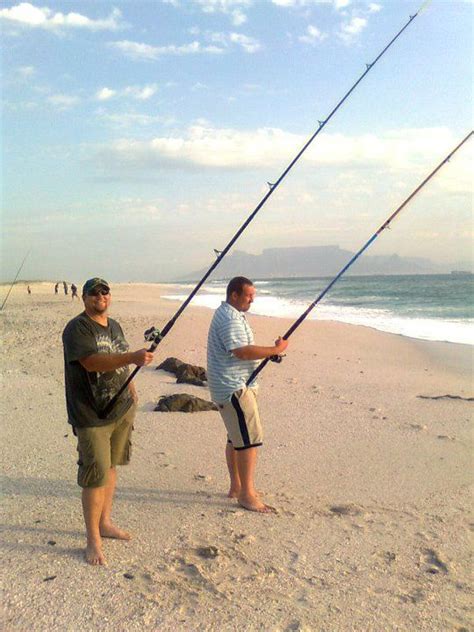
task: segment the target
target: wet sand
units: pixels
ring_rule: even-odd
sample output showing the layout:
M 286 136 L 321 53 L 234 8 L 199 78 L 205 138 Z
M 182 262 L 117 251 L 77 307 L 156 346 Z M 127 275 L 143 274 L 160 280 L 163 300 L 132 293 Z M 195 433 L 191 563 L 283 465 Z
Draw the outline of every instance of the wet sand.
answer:
M 168 355 L 205 366 L 207 331 L 212 311 L 197 307 L 188 308 L 158 349 L 154 365 L 141 370 L 135 382 L 141 399 L 135 426 L 133 463 L 120 469 L 114 516 L 117 523 L 133 532 L 132 542 L 104 541 L 109 566 L 92 568 L 83 562 L 84 534 L 76 476 L 76 444 L 65 414 L 61 335 L 65 323 L 82 309 L 82 304 L 53 291 L 53 284 L 34 283 L 29 297 L 25 285 L 16 285 L 0 318 L 3 339 L 2 374 L 3 605 L 4 630 L 339 630 L 472 630 L 472 453 L 472 347 L 425 342 L 335 322 L 307 322 L 296 332 L 283 364 L 269 364 L 260 378 L 260 404 L 266 435 L 258 466 L 257 487 L 265 492 L 265 500 L 279 509 L 276 516 L 255 515 L 226 498 L 225 433 L 218 413 L 153 413 L 159 395 L 184 392 L 208 398 L 207 388 L 176 384 L 173 375 L 154 369 Z M 161 286 L 141 284 L 114 285 L 111 315 L 120 321 L 132 348 L 143 347 L 143 331 L 152 325 L 162 327 L 179 305 L 160 298 Z M 288 327 L 289 321 L 249 315 L 258 343 L 268 344 Z M 2 286 L 0 300 L 9 288 Z

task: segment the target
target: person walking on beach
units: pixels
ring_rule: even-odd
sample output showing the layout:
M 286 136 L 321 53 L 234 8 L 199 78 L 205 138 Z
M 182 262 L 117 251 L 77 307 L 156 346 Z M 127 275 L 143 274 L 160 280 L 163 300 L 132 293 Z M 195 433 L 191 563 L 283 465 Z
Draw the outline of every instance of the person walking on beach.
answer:
M 207 356 L 208 381 L 212 399 L 217 405 L 227 431 L 226 460 L 230 478 L 230 489 L 228 494 L 229 498 L 237 498 L 239 504 L 246 509 L 263 513 L 274 512 L 273 508 L 263 503 L 255 489 L 254 478 L 257 459 L 257 449 L 264 442 L 257 401 L 257 388 L 254 382 L 247 388 L 246 382 L 258 364 L 259 360 L 283 353 L 288 345 L 288 341 L 278 338 L 273 346 L 258 346 L 254 344 L 254 336 L 245 316 L 255 298 L 256 292 L 252 282 L 247 278 L 239 276 L 232 279 L 227 286 L 226 297 L 214 314 L 209 330 Z
M 79 300 L 79 298 L 77 292 L 77 287 L 73 282 L 71 285 L 71 291 L 72 299 L 73 301 L 75 297 L 76 298 Z
M 137 396 L 133 383 L 123 393 L 105 420 L 98 415 L 128 377 L 128 365 L 145 366 L 153 360 L 153 354 L 144 349 L 130 352 L 120 324 L 108 316 L 111 299 L 109 283 L 99 278 L 91 278 L 84 284 L 82 294 L 85 310 L 68 323 L 63 332 L 65 372 L 65 385 L 68 419 L 77 438 L 78 462 L 78 483 L 82 490 L 82 504 L 87 536 L 86 561 L 93 565 L 105 565 L 106 560 L 102 550 L 102 537 L 130 540 L 130 534 L 114 525 L 111 518 L 112 505 L 117 476 L 116 465 L 126 465 L 130 461 L 131 444 L 130 440 L 136 408 Z
M 30 285 L 27 286 L 27 291 L 30 296 L 32 292 L 31 289 Z
M 68 286 L 67 282 L 63 281 L 63 287 L 65 296 L 66 295 L 68 294 Z

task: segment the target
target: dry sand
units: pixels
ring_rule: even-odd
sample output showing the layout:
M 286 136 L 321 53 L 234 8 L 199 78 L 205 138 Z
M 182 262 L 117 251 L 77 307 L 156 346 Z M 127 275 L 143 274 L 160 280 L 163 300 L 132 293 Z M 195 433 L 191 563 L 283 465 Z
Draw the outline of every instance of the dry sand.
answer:
M 54 297 L 52 284 L 33 284 L 31 297 L 23 285 L 16 285 L 0 318 L 3 333 L 2 382 L 3 595 L 5 630 L 263 630 L 411 630 L 473 630 L 470 550 L 472 470 L 472 401 L 461 399 L 421 399 L 443 395 L 473 397 L 471 347 L 422 342 L 365 328 L 329 322 L 307 322 L 297 331 L 282 365 L 269 364 L 260 378 L 260 400 L 267 438 L 260 454 L 257 485 L 279 512 L 275 517 L 246 512 L 225 497 L 227 477 L 224 459 L 225 434 L 218 413 L 170 414 L 152 412 L 160 395 L 184 391 L 208 398 L 208 389 L 176 384 L 172 375 L 147 367 L 136 378 L 140 399 L 131 465 L 120 469 L 114 515 L 116 522 L 134 533 L 132 542 L 105 541 L 109 567 L 90 567 L 83 562 L 84 535 L 79 490 L 75 483 L 75 440 L 65 418 L 61 334 L 64 324 L 83 307 L 62 294 Z M 125 284 L 113 287 L 112 316 L 120 320 L 132 348 L 143 347 L 142 332 L 151 325 L 162 326 L 178 306 L 159 298 L 160 286 Z M 156 353 L 157 364 L 170 355 L 205 366 L 206 338 L 211 312 L 203 308 L 188 308 Z M 278 319 L 249 316 L 259 344 L 269 344 L 289 323 Z

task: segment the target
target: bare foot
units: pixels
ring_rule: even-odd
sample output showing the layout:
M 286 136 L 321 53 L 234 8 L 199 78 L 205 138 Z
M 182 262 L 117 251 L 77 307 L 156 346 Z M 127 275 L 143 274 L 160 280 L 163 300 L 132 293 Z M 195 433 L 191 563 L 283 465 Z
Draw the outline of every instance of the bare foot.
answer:
M 264 503 L 256 496 L 246 496 L 238 498 L 238 502 L 240 506 L 247 510 L 262 513 L 276 513 L 276 509 Z
M 241 492 L 240 489 L 236 489 L 230 488 L 229 493 L 228 491 L 227 497 L 233 499 L 238 499 Z M 262 497 L 266 494 L 263 492 L 259 490 L 255 490 L 257 491 L 255 492 L 257 497 Z
M 87 563 L 93 565 L 107 565 L 106 559 L 102 551 L 101 544 L 99 543 L 88 543 L 85 552 L 85 558 Z
M 121 529 L 110 523 L 111 524 L 101 525 L 100 528 L 100 534 L 102 537 L 109 538 L 124 540 L 131 540 L 131 534 Z

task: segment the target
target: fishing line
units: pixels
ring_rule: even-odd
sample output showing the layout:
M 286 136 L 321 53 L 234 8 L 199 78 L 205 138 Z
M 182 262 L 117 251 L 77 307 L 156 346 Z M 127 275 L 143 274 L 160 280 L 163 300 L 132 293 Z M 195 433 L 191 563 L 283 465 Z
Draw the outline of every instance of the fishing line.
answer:
M 26 254 L 24 258 L 19 267 L 13 282 L 12 283 L 8 292 L 0 308 L 0 311 L 2 311 L 14 286 L 24 264 L 31 251 L 30 249 Z
M 365 70 L 341 99 L 326 118 L 318 121 L 318 128 L 288 165 L 279 177 L 274 183 L 268 182 L 269 190 L 222 251 L 216 250 L 216 259 L 177 311 L 160 331 L 153 327 L 146 332 L 146 339 L 152 342 L 149 351 L 154 352 L 160 343 L 174 325 L 176 321 L 211 274 L 270 197 L 278 187 L 286 176 L 319 134 L 360 83 L 386 52 L 415 19 L 421 10 L 410 16 L 408 21 L 389 42 L 371 64 L 367 62 Z M 137 366 L 131 373 L 120 389 L 112 398 L 99 414 L 99 418 L 105 418 L 112 409 L 118 399 L 142 367 Z
M 389 217 L 363 246 L 349 261 L 311 304 L 307 308 L 282 337 L 286 341 L 302 323 L 314 308 L 334 285 L 353 264 L 358 258 L 375 240 L 385 229 L 389 228 L 391 223 L 402 210 L 443 166 L 461 147 L 474 133 L 472 130 L 450 153 L 421 183 Z M 270 360 L 276 362 L 281 362 L 281 356 L 273 356 L 263 360 L 247 380 L 247 387 L 263 369 Z

